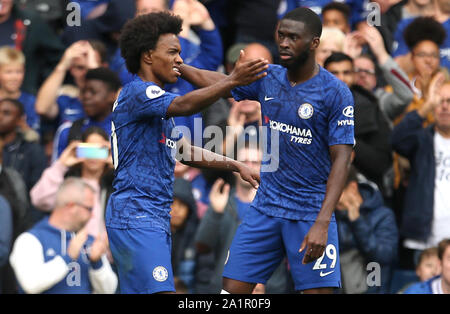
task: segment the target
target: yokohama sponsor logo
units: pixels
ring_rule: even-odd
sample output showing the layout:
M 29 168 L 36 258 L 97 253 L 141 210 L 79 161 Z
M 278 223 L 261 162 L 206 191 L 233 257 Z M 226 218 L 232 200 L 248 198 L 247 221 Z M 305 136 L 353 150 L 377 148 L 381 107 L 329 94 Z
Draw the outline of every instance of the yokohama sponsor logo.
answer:
M 300 144 L 304 144 L 309 145 L 312 141 L 312 134 L 310 129 L 304 129 L 300 128 L 287 124 L 272 120 L 265 116 L 265 122 L 268 123 L 270 128 L 290 135 L 290 141 Z
M 298 128 L 294 126 L 272 120 L 269 120 L 269 124 L 271 129 L 275 130 L 292 135 L 312 138 L 312 134 L 310 130 L 308 129 L 304 129 Z

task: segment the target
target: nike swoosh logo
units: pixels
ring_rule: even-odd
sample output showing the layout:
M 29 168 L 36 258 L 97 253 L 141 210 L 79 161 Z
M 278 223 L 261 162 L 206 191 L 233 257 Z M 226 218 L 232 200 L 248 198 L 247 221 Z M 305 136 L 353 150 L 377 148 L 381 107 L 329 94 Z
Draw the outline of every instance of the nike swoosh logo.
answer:
M 321 270 L 320 274 L 320 277 L 323 277 L 328 275 L 334 272 L 334 270 L 329 272 L 323 273 Z
M 269 97 L 265 96 L 264 100 L 267 101 L 275 99 L 273 97 Z

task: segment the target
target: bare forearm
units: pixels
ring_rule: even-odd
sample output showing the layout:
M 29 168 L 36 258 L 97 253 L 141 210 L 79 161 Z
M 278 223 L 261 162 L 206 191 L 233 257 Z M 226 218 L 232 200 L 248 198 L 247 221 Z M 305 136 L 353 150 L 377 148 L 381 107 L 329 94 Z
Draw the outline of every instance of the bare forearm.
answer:
M 197 146 L 190 146 L 186 148 L 188 151 L 184 154 L 182 154 L 180 162 L 187 165 L 198 168 L 202 168 L 220 170 L 239 172 L 240 168 L 239 167 L 240 163 L 235 160 L 218 154 L 202 148 Z
M 185 64 L 183 64 L 180 68 L 182 74 L 182 78 L 194 85 L 200 88 L 206 87 L 214 84 L 222 80 L 228 76 L 224 74 L 219 72 L 199 69 Z
M 338 153 L 332 151 L 332 167 L 328 179 L 326 190 L 325 198 L 323 202 L 322 207 L 318 215 L 317 220 L 321 221 L 325 221 L 329 222 L 339 199 L 344 188 L 351 163 L 351 157 L 350 159 L 352 148 L 350 145 L 340 145 L 342 150 Z
M 38 93 L 35 106 L 36 112 L 40 115 L 50 118 L 54 118 L 58 114 L 58 110 L 56 102 L 58 91 L 64 80 L 66 74 L 66 70 L 59 64 L 52 73 L 46 80 L 43 84 Z
M 167 115 L 170 116 L 188 116 L 201 111 L 219 99 L 224 97 L 228 97 L 231 89 L 238 85 L 231 80 L 227 79 L 224 79 L 219 82 L 216 81 L 213 85 L 203 88 L 198 89 L 181 96 L 175 98 L 169 107 Z

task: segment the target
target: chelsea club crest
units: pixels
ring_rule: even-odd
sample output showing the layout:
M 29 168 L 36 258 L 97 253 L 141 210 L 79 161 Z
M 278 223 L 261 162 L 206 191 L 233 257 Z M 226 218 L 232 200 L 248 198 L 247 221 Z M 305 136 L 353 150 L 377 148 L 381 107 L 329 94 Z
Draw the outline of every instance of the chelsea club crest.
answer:
M 154 279 L 158 281 L 158 282 L 162 282 L 166 280 L 168 277 L 168 272 L 165 267 L 161 266 L 156 266 L 153 271 L 153 275 Z
M 308 119 L 312 117 L 314 110 L 312 105 L 308 103 L 304 103 L 299 107 L 298 112 L 298 114 L 300 118 L 304 119 Z

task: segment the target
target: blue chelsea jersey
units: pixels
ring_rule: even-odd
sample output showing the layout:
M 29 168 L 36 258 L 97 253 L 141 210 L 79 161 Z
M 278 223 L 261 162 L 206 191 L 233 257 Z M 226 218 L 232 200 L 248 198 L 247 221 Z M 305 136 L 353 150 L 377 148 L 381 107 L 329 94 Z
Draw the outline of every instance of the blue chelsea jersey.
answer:
M 170 232 L 170 208 L 172 201 L 175 159 L 176 143 L 182 136 L 176 129 L 172 118 L 168 119 L 165 118 L 169 105 L 177 95 L 165 91 L 158 86 L 151 82 L 144 82 L 136 75 L 133 81 L 124 86 L 114 106 L 112 116 L 112 131 L 111 136 L 113 160 L 115 169 L 115 178 L 113 182 L 114 191 L 109 200 L 106 216 L 106 226 L 114 228 L 128 228 L 148 226 L 155 226 Z
M 347 86 L 330 73 L 321 67 L 319 73 L 306 82 L 293 86 L 289 82 L 286 68 L 278 65 L 270 65 L 267 71 L 267 76 L 249 85 L 236 88 L 232 91 L 233 97 L 238 101 L 245 99 L 257 100 L 261 103 L 263 134 L 263 162 L 261 168 L 261 183 L 252 206 L 270 216 L 299 220 L 315 220 L 324 199 L 328 177 L 331 169 L 330 146 L 340 144 L 354 145 L 353 97 Z

